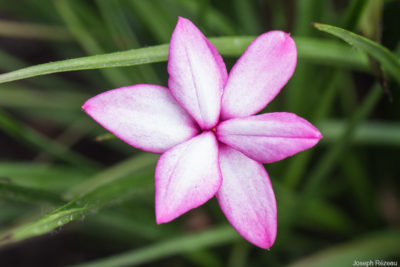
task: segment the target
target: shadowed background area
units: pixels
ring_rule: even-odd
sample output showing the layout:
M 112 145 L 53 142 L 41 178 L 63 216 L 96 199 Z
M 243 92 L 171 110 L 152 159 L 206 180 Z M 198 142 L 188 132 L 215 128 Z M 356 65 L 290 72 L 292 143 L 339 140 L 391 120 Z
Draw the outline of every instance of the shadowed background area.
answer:
M 263 0 L 68 0 L 14 1 L 0 0 L 0 74 L 39 64 L 133 49 L 139 49 L 124 53 L 54 64 L 0 76 L 0 266 L 230 266 L 351 266 L 356 261 L 380 260 L 398 262 L 400 258 L 400 155 L 400 16 L 400 2 L 395 0 L 287 0 L 283 1 Z M 278 208 L 278 233 L 275 245 L 267 252 L 248 243 L 233 230 L 220 210 L 215 199 L 168 224 L 156 225 L 154 211 L 154 168 L 159 156 L 137 150 L 117 139 L 88 117 L 80 108 L 86 99 L 106 90 L 139 83 L 167 85 L 167 63 L 168 43 L 179 15 L 191 19 L 215 45 L 222 55 L 229 70 L 247 46 L 257 35 L 272 30 L 282 30 L 290 33 L 297 45 L 299 58 L 295 73 L 289 82 L 263 112 L 286 111 L 293 112 L 315 124 L 324 137 L 316 147 L 279 162 L 265 165 L 275 191 Z M 371 45 L 364 51 L 364 43 L 357 38 L 349 44 L 312 26 L 313 22 L 333 25 L 361 35 L 387 48 Z

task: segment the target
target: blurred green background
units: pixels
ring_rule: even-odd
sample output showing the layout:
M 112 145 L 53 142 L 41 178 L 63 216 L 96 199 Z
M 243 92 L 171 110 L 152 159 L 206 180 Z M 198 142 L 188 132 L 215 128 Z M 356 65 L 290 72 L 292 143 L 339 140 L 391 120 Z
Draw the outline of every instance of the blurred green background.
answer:
M 353 43 L 354 47 L 312 26 L 312 22 L 329 24 L 354 32 L 383 45 L 392 52 L 391 65 L 400 67 L 400 2 L 395 0 L 287 0 L 283 1 L 263 0 L 41 0 L 0 0 L 0 71 L 4 73 L 43 63 L 145 47 L 119 56 L 128 67 L 109 68 L 116 56 L 93 58 L 94 64 L 80 71 L 67 72 L 87 63 L 81 60 L 73 61 L 75 68 L 57 63 L 47 66 L 47 72 L 61 72 L 22 80 L 25 74 L 33 74 L 38 68 L 0 77 L 0 109 L 0 266 L 231 266 L 352 266 L 355 261 L 384 260 L 398 262 L 400 258 L 400 155 L 400 69 L 388 68 L 381 54 L 368 56 Z M 220 37 L 213 40 L 222 55 L 229 70 L 252 39 L 263 32 L 278 29 L 291 33 L 297 43 L 299 56 L 295 75 L 265 111 L 292 111 L 317 125 L 324 137 L 315 148 L 279 162 L 265 166 L 271 178 L 278 204 L 278 234 L 276 242 L 270 251 L 264 251 L 248 243 L 236 233 L 223 216 L 215 199 L 170 223 L 156 226 L 154 212 L 154 169 L 158 156 L 139 151 L 113 137 L 81 111 L 81 106 L 86 99 L 109 89 L 140 83 L 167 84 L 166 56 L 168 43 L 178 16 L 189 18 L 209 37 Z M 11 75 L 15 81 L 5 82 Z

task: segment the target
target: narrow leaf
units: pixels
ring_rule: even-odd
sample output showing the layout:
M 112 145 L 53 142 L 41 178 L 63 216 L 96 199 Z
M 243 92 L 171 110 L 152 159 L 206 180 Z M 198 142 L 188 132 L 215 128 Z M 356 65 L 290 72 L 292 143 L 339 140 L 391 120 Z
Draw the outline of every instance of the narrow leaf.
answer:
M 70 71 L 130 66 L 166 61 L 168 56 L 168 44 L 164 44 L 155 46 L 105 54 L 65 60 L 42 64 L 25 68 L 7 73 L 0 74 L 0 83 L 8 82 L 47 74 Z M 330 41 L 318 39 L 301 37 L 295 39 L 299 52 L 299 57 L 304 59 L 323 64 L 351 67 L 362 70 L 366 70 L 368 66 L 366 58 L 362 55 L 342 44 Z M 225 56 L 240 56 L 246 48 L 255 37 L 245 37 L 230 37 L 210 38 L 210 40 L 216 47 L 221 54 Z
M 400 83 L 400 60 L 390 51 L 385 47 L 371 40 L 364 37 L 343 29 L 334 26 L 316 23 L 313 24 L 318 30 L 324 31 L 342 39 L 343 40 L 359 49 L 364 52 L 368 54 L 381 63 L 383 68 L 399 83 Z
M 158 155 L 147 153 L 142 153 L 138 155 L 121 162 L 105 170 L 94 176 L 89 179 L 87 179 L 71 188 L 63 195 L 67 199 L 72 199 L 79 196 L 86 194 L 104 185 L 112 182 L 123 177 L 134 173 L 147 167 L 153 167 L 156 163 Z
M 46 215 L 37 221 L 25 224 L 15 228 L 0 235 L 0 245 L 18 241 L 35 236 L 47 233 L 70 222 L 77 220 L 104 207 L 123 201 L 131 197 L 152 191 L 153 185 L 153 171 L 148 171 L 139 173 L 134 176 L 129 176 L 104 185 L 83 196 L 72 201 Z
M 190 234 L 180 237 L 157 243 L 153 245 L 135 250 L 129 251 L 118 255 L 84 264 L 75 265 L 75 267 L 105 267 L 105 266 L 109 267 L 116 266 L 120 267 L 125 266 L 135 266 L 169 256 L 190 252 L 213 246 L 215 246 L 231 242 L 239 238 L 239 236 L 231 226 L 224 226 L 204 231 L 200 233 Z
M 0 162 L 0 177 L 5 177 L 12 181 L 13 184 L 31 188 L 59 193 L 81 182 L 88 176 L 88 172 L 83 172 L 72 165 L 71 167 L 55 164 L 49 165 L 44 163 L 30 162 Z
M 84 156 L 78 153 L 74 152 L 70 150 L 66 147 L 52 140 L 29 126 L 22 123 L 18 121 L 13 118 L 8 114 L 0 110 L 0 129 L 5 132 L 13 138 L 27 144 L 28 145 L 45 152 L 57 158 L 74 165 L 82 169 L 86 169 L 97 168 L 99 164 Z
M 51 192 L 46 191 L 17 185 L 11 183 L 7 181 L 0 181 L 0 199 L 4 198 L 13 200 L 31 203 L 41 203 L 39 204 L 48 203 L 58 205 L 63 203 L 62 199 L 57 195 Z
M 370 266 L 379 266 L 380 264 L 376 263 L 375 260 L 382 261 L 391 256 L 400 256 L 400 230 L 387 230 L 370 235 L 358 240 L 335 246 L 312 255 L 290 265 L 292 267 L 316 267 L 357 266 L 356 261 L 361 262 L 368 262 L 371 260 Z

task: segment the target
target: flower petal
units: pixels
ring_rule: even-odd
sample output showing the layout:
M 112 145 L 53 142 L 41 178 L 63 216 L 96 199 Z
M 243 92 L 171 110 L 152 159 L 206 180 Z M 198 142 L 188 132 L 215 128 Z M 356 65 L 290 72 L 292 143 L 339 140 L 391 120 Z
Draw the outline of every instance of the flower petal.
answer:
M 221 96 L 226 80 L 226 67 L 217 51 L 213 46 L 197 28 L 188 20 L 183 18 L 179 18 L 177 25 L 172 35 L 169 49 L 168 70 L 170 75 L 168 84 L 171 91 L 174 96 L 178 101 L 193 117 L 198 123 L 203 130 L 212 129 L 219 120 Z
M 198 133 L 197 125 L 187 113 L 184 109 L 183 110 L 172 96 L 167 88 L 161 86 L 140 84 L 140 85 L 125 87 L 108 91 L 89 99 L 83 106 L 84 111 L 105 128 L 127 143 L 137 148 L 154 153 L 162 153 L 171 147 L 189 139 Z
M 156 217 L 157 223 L 163 223 L 171 221 L 186 212 L 203 204 L 215 195 L 219 188 L 221 183 L 221 176 L 218 161 L 218 144 L 213 132 L 204 132 L 202 134 L 174 147 L 163 154 L 158 161 L 156 171 L 156 196 L 155 200 L 156 204 Z
M 275 197 L 273 191 L 268 175 L 263 166 L 259 163 L 247 157 L 243 154 L 225 145 L 221 145 L 219 154 L 221 171 L 223 178 L 222 184 L 217 194 L 217 198 L 221 208 L 228 220 L 239 233 L 241 235 L 250 242 L 262 248 L 267 249 L 271 247 L 275 240 L 277 229 L 277 213 Z
M 292 113 L 279 112 L 275 113 L 268 113 L 249 117 L 232 119 L 220 123 L 217 128 L 217 134 L 218 140 L 242 152 L 246 155 L 255 160 L 265 163 L 269 163 L 278 161 L 314 146 L 322 137 L 321 133 L 314 126 L 304 119 Z
M 222 99 L 221 115 L 223 119 L 253 115 L 261 110 L 276 96 L 292 75 L 296 66 L 297 56 L 297 52 L 295 44 L 290 35 L 280 31 L 270 31 L 260 36 L 252 42 L 244 53 L 233 67 L 229 75 Z

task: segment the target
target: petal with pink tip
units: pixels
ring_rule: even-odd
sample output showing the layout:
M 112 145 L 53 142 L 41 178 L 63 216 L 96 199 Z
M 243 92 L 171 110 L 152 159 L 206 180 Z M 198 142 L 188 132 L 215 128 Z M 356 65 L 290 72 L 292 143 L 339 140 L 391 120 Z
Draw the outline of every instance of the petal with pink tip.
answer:
M 108 91 L 89 99 L 83 106 L 84 111 L 105 128 L 127 143 L 137 148 L 154 153 L 161 153 L 174 146 L 189 139 L 198 133 L 197 125 L 187 113 L 176 101 L 172 96 L 167 88 L 161 86 L 141 84 L 139 85 L 125 87 Z
M 221 208 L 228 220 L 239 233 L 241 235 L 250 242 L 262 248 L 267 249 L 271 247 L 274 243 L 277 231 L 277 213 L 275 197 L 268 175 L 263 166 L 259 163 L 245 156 L 244 154 L 225 145 L 221 145 L 219 154 L 221 171 L 223 178 L 222 184 L 217 194 L 217 198 Z
M 278 94 L 280 90 L 287 82 L 293 74 L 297 60 L 297 53 L 296 46 L 292 38 L 287 34 L 281 31 L 270 31 L 260 36 L 251 43 L 244 53 L 233 67 L 229 75 L 222 99 L 221 115 L 223 119 L 253 115 L 261 110 Z
M 214 134 L 211 132 L 206 132 L 172 148 L 163 154 L 158 161 L 155 175 L 156 193 L 155 201 L 156 209 L 156 220 L 158 224 L 168 222 L 178 217 L 184 213 L 203 204 L 215 195 L 219 188 L 221 183 L 221 177 L 218 159 L 218 144 Z
M 276 113 L 269 113 L 242 118 L 238 118 L 225 121 L 219 124 L 217 128 L 217 134 L 218 140 L 242 152 L 246 155 L 255 160 L 265 163 L 269 163 L 278 161 L 314 146 L 322 137 L 321 133 L 310 123 L 304 119 L 292 113 L 278 112 Z
M 212 129 L 218 121 L 220 113 L 220 107 L 222 91 L 226 81 L 226 67 L 217 51 L 213 46 L 197 28 L 188 20 L 183 18 L 179 18 L 177 25 L 172 35 L 170 43 L 168 64 L 169 80 L 168 84 L 172 93 L 177 100 L 192 116 L 198 123 L 203 130 Z

